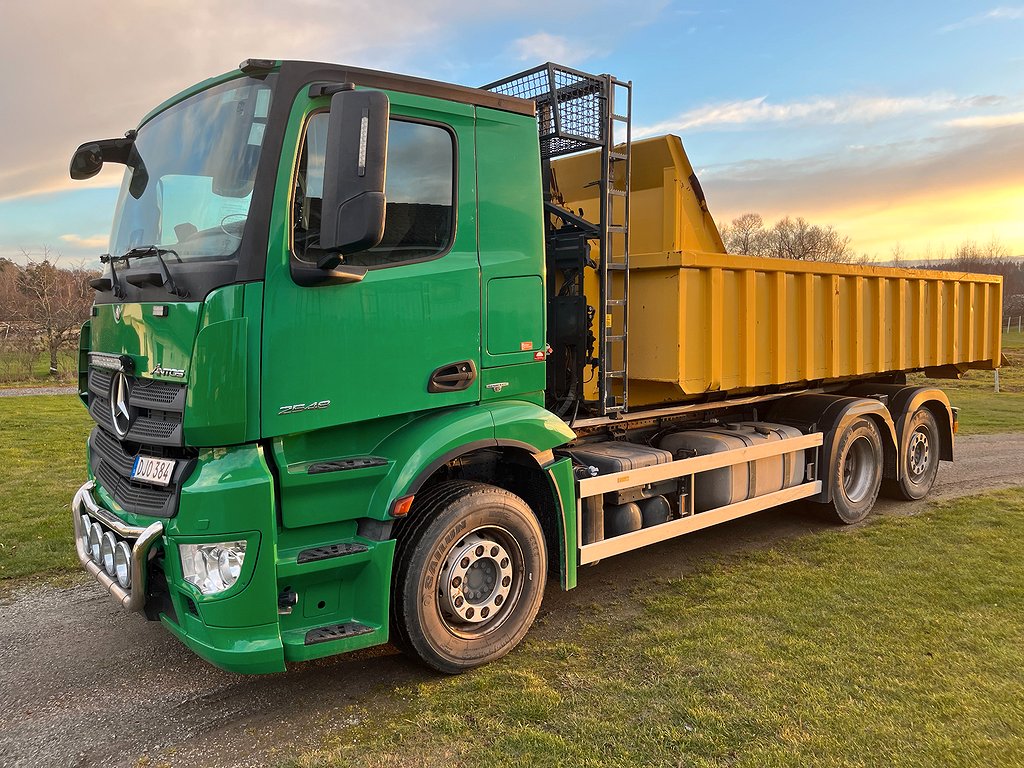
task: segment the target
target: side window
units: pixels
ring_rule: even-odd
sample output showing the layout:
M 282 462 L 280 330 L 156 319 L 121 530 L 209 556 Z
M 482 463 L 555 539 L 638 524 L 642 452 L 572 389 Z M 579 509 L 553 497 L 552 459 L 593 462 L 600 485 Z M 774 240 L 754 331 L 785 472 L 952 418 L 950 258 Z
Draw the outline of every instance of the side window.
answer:
M 434 257 L 446 251 L 454 236 L 454 152 L 452 135 L 439 126 L 392 119 L 389 124 L 385 193 L 387 204 L 383 239 L 377 247 L 345 256 L 344 264 L 370 267 L 391 266 Z M 318 247 L 328 114 L 324 112 L 313 115 L 308 123 L 301 151 L 293 198 L 293 250 L 298 258 L 314 262 L 322 253 Z

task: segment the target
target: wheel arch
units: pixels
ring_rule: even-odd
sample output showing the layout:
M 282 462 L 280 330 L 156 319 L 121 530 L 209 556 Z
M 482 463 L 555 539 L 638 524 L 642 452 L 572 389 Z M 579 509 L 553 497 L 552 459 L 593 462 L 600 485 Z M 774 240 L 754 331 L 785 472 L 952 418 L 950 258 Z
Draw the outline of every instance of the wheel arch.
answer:
M 954 455 L 954 429 L 955 421 L 953 409 L 945 392 L 938 388 L 929 386 L 875 385 L 866 384 L 851 388 L 850 394 L 858 396 L 873 394 L 883 394 L 887 396 L 887 407 L 895 427 L 901 457 L 905 452 L 909 438 L 907 428 L 915 412 L 920 408 L 927 408 L 934 416 L 941 436 L 940 445 L 940 460 L 953 461 Z
M 562 421 L 538 405 L 521 401 L 506 401 L 429 416 L 412 423 L 389 438 L 382 452 L 396 459 L 394 469 L 377 488 L 373 507 L 390 512 L 398 500 L 415 495 L 484 458 L 479 468 L 463 476 L 507 490 L 521 497 L 534 512 L 544 533 L 549 555 L 549 569 L 557 568 L 563 589 L 575 587 L 575 532 L 576 512 L 571 493 L 572 474 L 569 460 L 555 458 L 552 449 L 570 441 L 576 436 Z
M 897 477 L 899 471 L 897 431 L 886 405 L 875 399 L 842 395 L 810 394 L 781 399 L 770 411 L 768 420 L 791 424 L 809 431 L 817 431 L 823 433 L 823 443 L 819 452 L 818 478 L 822 483 L 822 492 L 811 500 L 828 503 L 833 497 L 831 478 L 833 465 L 836 460 L 836 447 L 840 436 L 849 424 L 858 418 L 865 417 L 873 421 L 879 429 L 883 450 L 883 476 L 888 477 Z
M 936 388 L 924 387 L 918 388 L 908 400 L 906 411 L 901 416 L 897 423 L 897 427 L 901 440 L 901 448 L 904 440 L 910 440 L 907 428 L 914 413 L 921 407 L 927 408 L 935 418 L 942 438 L 940 444 L 940 460 L 953 461 L 954 455 L 954 427 L 955 421 L 952 408 L 947 397 L 943 391 Z

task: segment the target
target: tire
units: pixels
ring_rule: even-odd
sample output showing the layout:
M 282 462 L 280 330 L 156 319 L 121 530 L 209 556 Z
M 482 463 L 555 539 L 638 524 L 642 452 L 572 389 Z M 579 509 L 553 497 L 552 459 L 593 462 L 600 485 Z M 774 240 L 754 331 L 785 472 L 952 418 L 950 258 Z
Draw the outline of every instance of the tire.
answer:
M 901 478 L 897 481 L 886 481 L 883 486 L 887 496 L 905 500 L 918 500 L 923 498 L 929 493 L 935 482 L 938 471 L 941 448 L 941 438 L 936 420 L 931 411 L 926 408 L 920 408 L 913 415 L 908 425 L 909 435 L 906 452 L 900 457 L 901 465 Z
M 392 597 L 392 636 L 398 646 L 437 671 L 453 675 L 502 658 L 522 640 L 536 617 L 545 590 L 547 559 L 543 532 L 535 515 L 521 498 L 505 490 L 478 482 L 450 481 L 435 486 L 416 499 L 409 518 L 397 535 Z
M 836 522 L 847 525 L 855 524 L 865 519 L 875 504 L 880 488 L 883 470 L 883 449 L 879 430 L 873 419 L 862 417 L 851 422 L 842 433 L 836 446 L 830 473 L 832 492 L 832 502 L 826 506 L 827 516 Z

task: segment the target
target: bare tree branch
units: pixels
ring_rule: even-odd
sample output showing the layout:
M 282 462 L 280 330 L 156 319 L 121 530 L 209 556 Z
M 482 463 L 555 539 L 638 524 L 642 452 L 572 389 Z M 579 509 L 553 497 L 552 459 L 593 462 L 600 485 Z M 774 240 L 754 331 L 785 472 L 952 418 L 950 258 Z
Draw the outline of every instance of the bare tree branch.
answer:
M 27 265 L 21 267 L 9 261 L 0 265 L 0 319 L 17 324 L 26 332 L 43 339 L 49 354 L 51 375 L 58 375 L 58 351 L 76 341 L 81 324 L 87 319 L 92 301 L 92 293 L 86 282 L 96 275 L 80 266 L 66 270 L 59 266 L 60 257 L 45 246 L 40 257 L 22 250 Z

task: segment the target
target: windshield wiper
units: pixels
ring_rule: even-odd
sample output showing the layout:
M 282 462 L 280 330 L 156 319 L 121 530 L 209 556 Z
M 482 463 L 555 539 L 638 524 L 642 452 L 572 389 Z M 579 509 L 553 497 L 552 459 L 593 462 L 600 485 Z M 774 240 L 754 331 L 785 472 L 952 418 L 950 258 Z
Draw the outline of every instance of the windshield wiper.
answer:
M 187 290 L 177 287 L 163 259 L 163 255 L 172 254 L 180 264 L 182 259 L 175 250 L 154 245 L 133 248 L 118 257 L 110 257 L 111 270 L 113 271 L 113 261 L 122 261 L 128 264 L 131 259 L 155 256 L 159 266 L 159 272 L 148 272 L 125 276 L 130 284 L 140 287 L 145 285 L 164 286 L 170 294 L 182 298 L 187 298 L 189 294 Z
M 110 278 L 102 277 L 90 280 L 89 284 L 94 290 L 101 291 L 112 290 L 115 298 L 120 299 L 126 298 L 126 294 L 121 284 L 113 264 L 116 259 L 109 254 L 102 254 L 99 259 L 102 264 L 109 264 L 110 270 Z

